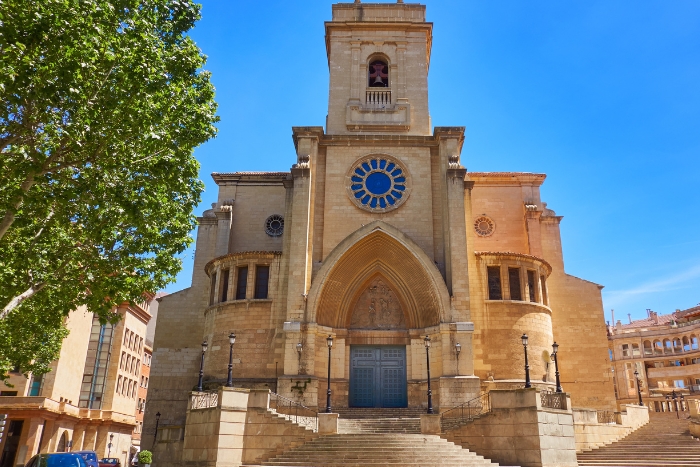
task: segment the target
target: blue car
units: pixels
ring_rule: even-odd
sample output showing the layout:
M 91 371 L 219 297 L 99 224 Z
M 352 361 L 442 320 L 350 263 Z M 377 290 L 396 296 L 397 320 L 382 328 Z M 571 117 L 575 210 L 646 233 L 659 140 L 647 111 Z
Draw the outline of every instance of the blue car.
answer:
M 38 454 L 31 458 L 25 467 L 88 467 L 88 465 L 82 456 L 76 453 L 50 453 L 46 454 Z
M 99 467 L 98 457 L 96 451 L 83 450 L 85 451 L 76 451 L 75 454 L 79 454 L 85 461 L 88 467 Z

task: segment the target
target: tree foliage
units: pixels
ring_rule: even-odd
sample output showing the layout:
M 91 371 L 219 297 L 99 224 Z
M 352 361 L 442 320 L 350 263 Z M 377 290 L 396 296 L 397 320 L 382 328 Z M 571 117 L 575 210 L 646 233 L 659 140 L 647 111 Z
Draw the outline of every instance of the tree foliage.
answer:
M 19 362 L 24 370 L 45 371 L 64 334 L 60 326 L 68 312 L 83 304 L 106 321 L 115 319 L 109 311 L 119 303 L 140 301 L 144 291 L 156 291 L 171 281 L 182 266 L 178 256 L 190 243 L 195 220 L 192 212 L 204 187 L 198 179 L 198 165 L 192 150 L 215 135 L 216 105 L 209 73 L 202 70 L 206 58 L 187 34 L 200 16 L 200 7 L 189 0 L 0 0 L 0 311 L 0 375 Z M 44 342 L 45 352 L 37 353 L 39 343 Z

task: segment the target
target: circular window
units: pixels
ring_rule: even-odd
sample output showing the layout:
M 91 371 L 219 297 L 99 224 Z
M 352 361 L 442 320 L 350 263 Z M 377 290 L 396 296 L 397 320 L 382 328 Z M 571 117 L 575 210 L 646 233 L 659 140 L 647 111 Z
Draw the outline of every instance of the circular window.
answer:
M 397 160 L 389 156 L 379 155 L 364 158 L 354 164 L 348 173 L 347 187 L 348 195 L 355 205 L 362 209 L 374 212 L 386 212 L 397 208 L 407 199 L 410 191 L 410 177 L 404 166 Z
M 475 220 L 474 225 L 475 230 L 478 235 L 483 237 L 489 236 L 494 233 L 495 228 L 495 224 L 492 219 L 486 216 L 481 216 Z
M 268 235 L 273 237 L 277 237 L 282 235 L 284 227 L 284 218 L 280 215 L 271 215 L 266 219 L 265 224 L 265 230 Z

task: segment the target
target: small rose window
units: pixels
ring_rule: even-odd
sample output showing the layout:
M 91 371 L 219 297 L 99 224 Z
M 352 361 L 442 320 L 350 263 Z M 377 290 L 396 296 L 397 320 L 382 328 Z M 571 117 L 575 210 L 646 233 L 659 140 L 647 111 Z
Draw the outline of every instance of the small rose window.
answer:
M 489 236 L 494 233 L 495 228 L 495 224 L 492 219 L 486 216 L 481 216 L 475 220 L 474 225 L 475 230 L 478 235 L 484 237 Z
M 271 215 L 266 219 L 265 224 L 265 230 L 267 234 L 272 237 L 278 237 L 283 234 L 284 224 L 284 218 L 280 215 Z

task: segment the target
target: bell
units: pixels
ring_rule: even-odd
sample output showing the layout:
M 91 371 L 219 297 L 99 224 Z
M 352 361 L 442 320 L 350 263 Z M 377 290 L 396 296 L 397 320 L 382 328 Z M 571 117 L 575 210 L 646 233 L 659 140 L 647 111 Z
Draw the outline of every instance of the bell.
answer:
M 381 77 L 379 73 L 378 72 L 376 78 L 375 76 L 374 84 L 384 84 Z

